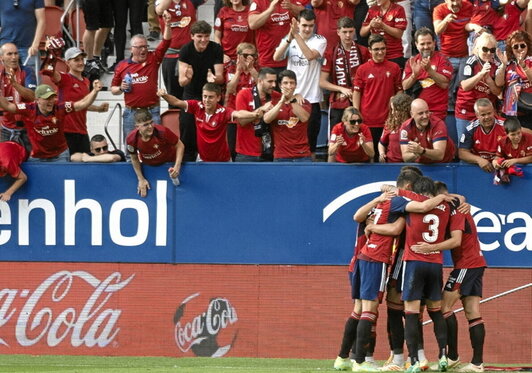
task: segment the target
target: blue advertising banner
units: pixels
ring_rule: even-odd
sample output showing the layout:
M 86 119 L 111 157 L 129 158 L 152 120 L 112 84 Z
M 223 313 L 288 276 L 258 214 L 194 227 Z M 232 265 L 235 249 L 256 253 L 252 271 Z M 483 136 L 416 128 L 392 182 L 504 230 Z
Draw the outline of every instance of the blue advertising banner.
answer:
M 0 201 L 0 261 L 43 261 L 161 263 L 211 263 L 345 265 L 352 255 L 356 224 L 351 217 L 359 207 L 377 195 L 381 184 L 393 183 L 402 165 L 281 164 L 229 164 L 199 163 L 185 165 L 182 170 L 181 185 L 176 188 L 167 177 L 166 167 L 143 167 L 152 188 L 145 199 L 136 194 L 137 182 L 130 164 L 24 164 L 29 180 L 8 203 Z M 491 176 L 474 166 L 452 164 L 422 167 L 423 172 L 434 179 L 446 182 L 451 191 L 466 196 L 477 224 L 484 253 L 490 266 L 509 267 L 532 267 L 532 229 L 530 183 L 531 166 L 524 167 L 525 177 L 512 179 L 512 184 L 505 186 L 493 186 Z M 5 189 L 10 180 L 0 180 L 0 190 Z

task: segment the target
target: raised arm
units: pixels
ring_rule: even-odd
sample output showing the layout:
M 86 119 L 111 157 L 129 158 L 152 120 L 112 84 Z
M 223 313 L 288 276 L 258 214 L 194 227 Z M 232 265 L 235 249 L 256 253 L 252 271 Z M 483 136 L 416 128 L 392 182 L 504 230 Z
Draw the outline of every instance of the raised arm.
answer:
M 93 83 L 93 90 L 86 96 L 82 99 L 76 102 L 75 101 L 73 105 L 75 111 L 79 111 L 87 109 L 90 105 L 92 105 L 97 96 L 98 92 L 102 89 L 103 86 L 99 80 L 95 80 Z

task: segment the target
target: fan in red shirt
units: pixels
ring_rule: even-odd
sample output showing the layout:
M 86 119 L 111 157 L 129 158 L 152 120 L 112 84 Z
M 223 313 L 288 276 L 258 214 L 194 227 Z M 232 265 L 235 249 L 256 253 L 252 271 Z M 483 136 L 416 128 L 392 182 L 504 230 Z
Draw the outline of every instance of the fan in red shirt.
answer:
M 343 17 L 338 20 L 337 27 L 337 33 L 340 41 L 331 45 L 328 42 L 320 75 L 320 88 L 330 91 L 329 102 L 329 133 L 332 125 L 340 122 L 344 109 L 350 106 L 353 94 L 353 79 L 359 66 L 368 61 L 370 57 L 369 53 L 366 47 L 359 45 L 354 41 L 355 29 L 355 23 L 353 19 L 349 17 Z
M 0 201 L 6 202 L 10 200 L 12 195 L 27 181 L 27 176 L 20 168 L 21 163 L 27 159 L 27 152 L 23 146 L 17 143 L 10 141 L 0 142 L 0 178 L 8 175 L 15 180 L 8 189 L 2 193 L 0 191 Z
M 259 52 L 259 63 L 260 67 L 271 67 L 281 69 L 286 66 L 286 61 L 273 61 L 273 55 L 282 38 L 290 32 L 291 17 L 297 17 L 299 13 L 304 7 L 306 1 L 292 0 L 254 0 L 250 6 L 248 18 L 249 28 L 255 31 L 256 39 L 256 45 Z
M 278 102 L 274 102 L 274 106 L 264 114 L 264 122 L 269 124 L 273 135 L 274 151 L 273 157 L 275 162 L 312 162 L 310 148 L 308 141 L 307 130 L 308 121 L 310 117 L 311 107 L 310 103 L 304 99 L 301 103 L 293 96 L 297 85 L 297 78 L 294 72 L 290 70 L 285 70 L 279 74 L 280 87 L 282 95 Z
M 192 100 L 180 100 L 175 97 L 168 94 L 163 90 L 159 90 L 158 94 L 171 105 L 178 107 L 191 114 L 195 117 L 197 133 L 198 160 L 209 162 L 227 162 L 231 160 L 227 139 L 227 125 L 232 122 L 247 123 L 252 122 L 263 115 L 260 109 L 253 112 L 249 112 L 244 110 L 238 111 L 225 107 L 219 104 L 221 97 L 221 87 L 213 83 L 207 83 L 203 86 L 202 97 L 202 101 Z
M 170 15 L 170 19 L 169 26 L 171 30 L 171 41 L 170 45 L 166 51 L 162 64 L 162 74 L 166 89 L 173 95 L 180 98 L 183 98 L 183 88 L 178 83 L 176 67 L 178 63 L 180 49 L 191 40 L 190 36 L 191 34 L 190 29 L 197 19 L 197 12 L 198 2 L 193 2 L 189 0 L 159 0 L 156 4 L 155 10 L 159 17 L 159 23 L 161 30 L 165 30 L 167 26 L 165 24 L 164 18 L 162 17 L 165 11 Z
M 234 1 L 224 0 L 224 6 L 219 11 L 214 24 L 214 40 L 221 45 L 224 53 L 224 64 L 229 63 L 231 61 L 236 62 L 237 58 L 237 48 L 239 44 L 245 42 L 250 43 L 254 43 L 254 32 L 250 29 L 248 24 L 249 0 L 240 0 Z
M 329 143 L 328 156 L 328 162 L 354 163 L 355 162 L 369 162 L 374 156 L 373 140 L 371 136 L 371 132 L 363 122 L 362 116 L 358 110 L 353 107 L 348 107 L 344 111 L 341 123 L 336 124 L 333 128 Z
M 88 108 L 94 101 L 98 93 L 102 88 L 100 81 L 95 80 L 93 84 L 93 89 L 87 96 L 76 102 L 64 102 L 57 104 L 57 94 L 50 86 L 43 84 L 37 87 L 35 92 L 36 100 L 34 103 L 22 104 L 17 105 L 10 103 L 2 96 L 0 96 L 0 107 L 11 113 L 22 115 L 28 119 L 25 124 L 32 147 L 30 161 L 50 161 L 69 160 L 68 148 L 64 134 L 64 117 L 68 114 Z
M 460 159 L 466 162 L 476 164 L 485 171 L 490 173 L 494 171 L 492 161 L 495 157 L 499 140 L 506 136 L 504 129 L 502 120 L 495 117 L 495 111 L 491 101 L 486 98 L 481 98 L 476 102 L 474 107 L 477 119 L 471 122 L 466 128 L 464 133 L 459 142 L 458 154 Z
M 453 73 L 453 68 L 446 56 L 434 50 L 436 45 L 434 35 L 430 29 L 424 27 L 416 31 L 414 37 L 416 46 L 419 51 L 418 55 L 410 58 L 406 64 L 403 75 L 402 86 L 405 91 L 412 88 L 416 83 L 419 84 L 419 91 L 417 97 L 423 99 L 427 102 L 432 113 L 440 119 L 445 120 L 447 113 L 448 105 L 449 83 Z
M 126 139 L 127 150 L 130 155 L 133 168 L 138 180 L 137 192 L 141 197 L 145 197 L 150 186 L 148 181 L 143 175 L 141 163 L 152 166 L 157 166 L 167 162 L 172 162 L 175 164 L 168 170 L 170 178 L 175 179 L 179 176 L 184 150 L 184 146 L 179 137 L 166 127 L 154 123 L 151 113 L 146 109 L 140 109 L 135 114 L 136 129 L 129 133 Z
M 405 93 L 401 92 L 390 98 L 390 111 L 382 134 L 378 144 L 379 162 L 399 163 L 403 162 L 400 144 L 400 128 L 403 123 L 410 118 L 411 104 L 413 100 L 410 96 Z
M 326 53 L 331 52 L 335 45 L 337 45 L 340 41 L 338 30 L 340 29 L 339 23 L 340 19 L 347 17 L 352 19 L 355 7 L 358 2 L 357 0 L 339 0 L 335 1 L 319 0 L 311 0 L 311 4 L 316 16 L 316 28 L 315 33 L 326 38 L 327 42 Z
M 433 19 L 435 32 L 440 37 L 441 43 L 440 50 L 446 57 L 464 57 L 468 55 L 467 39 L 470 31 L 480 31 L 481 27 L 477 25 L 470 23 L 473 12 L 473 6 L 469 1 L 459 0 L 445 0 L 445 2 L 435 7 L 433 14 Z
M 369 8 L 362 26 L 359 33 L 364 37 L 370 34 L 377 34 L 383 36 L 386 41 L 386 59 L 397 63 L 403 69 L 405 62 L 403 55 L 402 37 L 404 31 L 407 27 L 407 21 L 404 8 L 390 0 L 381 0 L 375 5 Z
M 383 36 L 372 34 L 369 39 L 369 49 L 372 59 L 359 67 L 356 72 L 353 85 L 353 106 L 359 109 L 366 123 L 371 130 L 374 143 L 374 148 L 377 148 L 389 110 L 389 99 L 397 93 L 402 91 L 400 67 L 396 63 L 386 60 L 386 43 Z
M 497 169 L 508 168 L 516 164 L 527 164 L 532 163 L 532 134 L 523 131 L 520 122 L 515 118 L 507 118 L 504 123 L 504 128 L 507 135 L 499 141 L 496 156 L 492 162 L 493 166 Z
M 433 163 L 441 163 L 452 162 L 455 154 L 455 146 L 453 142 L 447 135 L 447 129 L 445 123 L 441 120 L 431 115 L 428 105 L 423 99 L 416 99 L 412 102 L 411 109 L 412 118 L 401 125 L 400 135 L 401 151 L 404 162 Z

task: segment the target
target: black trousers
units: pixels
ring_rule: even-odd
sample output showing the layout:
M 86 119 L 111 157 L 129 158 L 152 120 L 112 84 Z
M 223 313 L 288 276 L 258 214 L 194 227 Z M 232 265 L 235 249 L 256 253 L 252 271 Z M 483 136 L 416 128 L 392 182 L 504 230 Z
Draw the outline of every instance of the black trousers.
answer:
M 142 21 L 144 14 L 143 14 L 147 0 L 112 0 L 113 4 L 114 20 L 115 24 L 114 31 L 114 37 L 116 56 L 116 62 L 120 61 L 125 58 L 126 40 L 126 34 L 128 15 L 129 13 L 130 32 L 132 36 L 138 34 L 143 34 Z

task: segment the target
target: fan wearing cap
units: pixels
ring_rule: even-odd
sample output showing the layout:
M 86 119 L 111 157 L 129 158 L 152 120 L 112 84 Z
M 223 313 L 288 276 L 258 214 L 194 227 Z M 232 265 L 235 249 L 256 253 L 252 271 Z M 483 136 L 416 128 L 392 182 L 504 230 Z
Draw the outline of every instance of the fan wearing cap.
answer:
M 0 59 L 2 63 L 0 66 L 0 88 L 4 97 L 10 102 L 16 104 L 26 102 L 33 102 L 35 99 L 34 91 L 36 87 L 36 77 L 34 72 L 30 67 L 20 66 L 20 57 L 18 49 L 16 45 L 12 43 L 5 43 L 0 48 Z M 28 137 L 23 125 L 21 116 L 17 116 L 5 111 L 0 118 L 1 131 L 0 132 L 0 141 L 15 141 L 24 145 L 29 153 L 31 149 Z
M 69 160 L 68 148 L 64 134 L 64 117 L 76 111 L 84 110 L 90 106 L 94 101 L 102 86 L 100 82 L 96 79 L 93 90 L 86 96 L 77 102 L 67 101 L 57 103 L 57 94 L 50 85 L 43 84 L 37 87 L 35 91 L 36 100 L 32 103 L 13 104 L 9 102 L 2 96 L 0 96 L 0 108 L 11 113 L 22 115 L 28 119 L 24 124 L 27 130 L 32 149 L 29 161 L 52 161 Z
M 70 101 L 74 102 L 80 100 L 89 94 L 90 90 L 90 81 L 82 75 L 85 65 L 84 59 L 87 55 L 77 47 L 71 47 L 65 53 L 65 59 L 69 71 L 65 73 L 54 70 L 52 78 L 58 89 L 58 96 L 59 102 L 63 102 Z M 90 105 L 87 110 L 80 110 L 65 117 L 64 124 L 64 132 L 70 154 L 78 153 L 87 153 L 91 150 L 87 128 L 87 111 L 106 112 L 110 106 L 107 102 L 100 105 Z
M 12 195 L 26 182 L 27 178 L 26 174 L 20 168 L 21 163 L 27 159 L 27 152 L 23 146 L 17 143 L 11 141 L 8 141 L 0 143 L 0 178 L 8 175 L 14 179 L 14 181 L 6 191 L 2 192 L 0 190 L 0 201 L 9 201 Z

